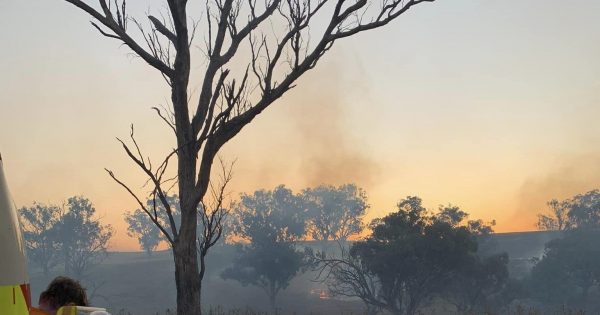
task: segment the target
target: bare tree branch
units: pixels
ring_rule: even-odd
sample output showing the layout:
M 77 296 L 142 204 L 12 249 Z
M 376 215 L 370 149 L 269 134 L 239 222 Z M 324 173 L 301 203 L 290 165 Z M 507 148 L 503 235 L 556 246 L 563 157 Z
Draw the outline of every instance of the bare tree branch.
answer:
M 173 69 L 154 56 L 149 53 L 145 50 L 134 40 L 126 33 L 124 21 L 122 17 L 120 22 L 116 21 L 108 9 L 105 0 L 99 0 L 104 10 L 104 15 L 92 8 L 81 0 L 65 0 L 86 12 L 99 22 L 114 32 L 114 36 L 108 36 L 113 38 L 117 38 L 129 47 L 150 65 L 163 73 L 168 77 L 173 76 Z M 125 2 L 123 2 L 123 8 L 125 8 Z M 120 13 L 120 14 L 124 17 L 124 13 Z M 95 25 L 98 30 L 100 28 Z
M 219 158 L 221 169 L 220 182 L 217 189 L 211 182 L 210 186 L 211 196 L 211 202 L 201 202 L 200 219 L 204 227 L 202 236 L 198 240 L 198 250 L 200 257 L 200 275 L 203 276 L 206 270 L 205 257 L 208 253 L 209 249 L 216 244 L 223 234 L 223 221 L 229 211 L 223 208 L 225 197 L 226 188 L 232 179 L 232 171 L 235 161 L 228 166 Z
M 152 23 L 158 32 L 162 34 L 166 37 L 174 44 L 177 42 L 177 36 L 173 33 L 166 27 L 165 27 L 163 23 L 158 20 L 158 19 L 151 15 L 149 15 L 148 18 Z
M 127 154 L 144 172 L 152 181 L 162 203 L 165 208 L 167 214 L 169 219 L 171 231 L 174 236 L 178 235 L 177 231 L 177 227 L 175 223 L 172 210 L 164 192 L 161 187 L 161 183 L 149 167 L 145 163 L 133 134 L 133 126 L 131 132 L 131 137 L 135 145 L 139 155 L 138 159 L 129 148 L 121 139 L 117 138 L 117 140 L 121 143 L 123 148 Z
M 152 215 L 136 194 L 125 184 L 115 176 L 111 170 L 105 168 L 105 170 L 113 180 L 123 187 L 138 203 L 141 209 L 148 215 L 155 225 L 159 228 L 170 244 L 173 244 L 173 240 L 165 229 L 159 221 L 156 212 Z
M 169 120 L 161 113 L 160 109 L 156 107 L 152 107 L 157 113 L 160 118 L 171 128 L 174 133 L 175 135 L 176 133 L 176 129 L 173 123 Z

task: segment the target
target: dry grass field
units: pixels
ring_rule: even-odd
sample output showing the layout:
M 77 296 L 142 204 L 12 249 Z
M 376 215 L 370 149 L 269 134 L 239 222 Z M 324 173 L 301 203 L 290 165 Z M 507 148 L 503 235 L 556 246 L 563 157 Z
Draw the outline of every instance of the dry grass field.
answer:
M 174 270 L 170 251 L 160 251 L 149 256 L 141 252 L 112 252 L 101 264 L 94 267 L 82 281 L 87 288 L 93 304 L 108 308 L 115 314 L 147 315 L 164 314 L 166 310 L 174 308 L 176 295 L 173 279 Z M 222 280 L 219 275 L 222 269 L 227 267 L 235 252 L 231 246 L 218 246 L 210 255 L 208 263 L 210 269 L 203 283 L 203 302 L 214 307 L 207 308 L 207 314 L 229 314 L 234 315 L 271 314 L 267 295 L 258 288 L 241 286 L 236 282 Z M 328 298 L 323 295 L 325 288 L 322 284 L 314 281 L 315 274 L 307 273 L 294 279 L 289 287 L 278 296 L 279 314 L 363 314 L 363 304 L 359 301 L 346 301 Z M 530 258 L 542 254 L 544 243 L 555 236 L 545 232 L 495 234 L 497 250 L 508 252 L 511 258 L 509 266 L 512 275 L 519 277 L 526 273 L 530 267 Z M 46 284 L 56 275 L 60 274 L 59 268 L 51 275 L 45 276 L 34 266 L 30 266 L 32 294 L 34 304 Z M 440 306 L 423 310 L 429 314 L 448 314 L 453 312 L 451 307 Z M 542 314 L 533 309 L 522 308 L 513 310 L 513 314 Z M 566 310 L 557 310 L 558 314 L 580 314 Z

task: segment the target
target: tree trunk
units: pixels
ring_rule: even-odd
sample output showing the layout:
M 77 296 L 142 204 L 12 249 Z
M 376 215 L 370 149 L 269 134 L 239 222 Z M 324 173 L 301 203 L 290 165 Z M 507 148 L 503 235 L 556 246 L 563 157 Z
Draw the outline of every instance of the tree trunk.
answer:
M 195 242 L 186 242 L 182 236 L 173 248 L 175 268 L 175 278 L 177 294 L 177 315 L 201 315 L 200 294 L 200 283 L 198 275 L 196 250 L 195 246 L 190 246 L 190 244 L 195 245 Z
M 177 292 L 177 315 L 201 315 L 201 280 L 199 276 L 198 262 L 197 243 L 196 239 L 197 235 L 196 231 L 197 227 L 197 213 L 196 208 L 190 200 L 193 190 L 193 184 L 186 186 L 182 186 L 180 199 L 181 215 L 181 220 L 179 232 L 175 240 L 173 248 L 175 267 L 175 277 Z

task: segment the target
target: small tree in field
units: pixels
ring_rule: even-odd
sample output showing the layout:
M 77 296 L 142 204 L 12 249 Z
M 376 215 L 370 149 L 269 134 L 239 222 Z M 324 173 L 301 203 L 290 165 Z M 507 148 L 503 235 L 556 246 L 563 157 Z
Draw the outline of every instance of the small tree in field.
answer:
M 231 267 L 227 268 L 222 274 L 223 279 L 232 279 L 238 281 L 243 285 L 253 285 L 263 289 L 268 296 L 272 308 L 275 309 L 277 296 L 280 291 L 286 289 L 293 278 L 301 271 L 306 264 L 307 255 L 297 248 L 296 242 L 304 236 L 306 227 L 306 216 L 301 199 L 284 186 L 280 186 L 271 191 L 258 190 L 252 195 L 241 195 L 241 201 L 233 208 L 232 219 L 234 228 L 233 232 L 234 236 L 248 242 L 246 245 L 238 245 L 238 254 Z
M 89 268 L 103 260 L 107 254 L 108 243 L 114 232 L 110 225 L 103 225 L 96 215 L 96 211 L 89 199 L 79 196 L 69 198 L 66 204 L 61 207 L 52 205 L 48 206 L 35 203 L 32 207 L 20 209 L 19 213 L 24 229 L 24 238 L 32 259 L 41 266 L 43 271 L 47 274 L 51 268 L 59 264 L 63 264 L 65 273 L 76 278 L 82 278 Z
M 161 224 L 156 213 L 146 207 L 136 193 L 109 171 L 110 175 L 130 193 L 166 237 L 174 255 L 178 315 L 196 315 L 201 313 L 201 288 L 204 264 L 198 264 L 221 235 L 221 222 L 217 214 L 219 207 L 202 207 L 202 213 L 197 213 L 198 205 L 211 197 L 211 169 L 215 158 L 222 147 L 260 114 L 296 85 L 299 78 L 315 67 L 336 41 L 386 25 L 420 3 L 434 0 L 243 0 L 210 0 L 205 2 L 202 18 L 195 21 L 189 16 L 187 0 L 164 0 L 164 5 L 148 12 L 144 21 L 130 16 L 125 2 L 105 0 L 66 0 L 93 18 L 92 24 L 102 35 L 123 43 L 163 77 L 170 88 L 171 116 L 156 108 L 156 112 L 176 137 L 176 148 L 154 164 L 143 156 L 132 134 L 133 145 L 122 144 L 128 156 L 147 176 L 152 186 L 152 195 L 162 203 L 169 218 L 168 225 Z M 164 176 L 172 157 L 177 159 L 176 179 L 181 211 L 181 226 L 177 229 L 171 216 L 171 207 L 165 199 L 169 176 Z M 197 65 L 204 65 L 197 76 L 200 80 L 197 97 L 189 93 L 196 88 L 190 85 L 193 69 L 198 69 Z M 192 50 L 199 46 L 207 60 L 192 64 Z M 197 236 L 196 224 L 202 221 L 203 235 Z M 136 35 L 131 32 L 132 27 L 141 31 Z M 195 243 L 201 238 L 199 252 Z M 168 230 L 174 237 L 167 237 Z M 199 30 L 205 33 L 198 37 Z M 241 66 L 242 71 L 235 72 Z
M 237 255 L 234 260 L 233 264 L 222 272 L 221 277 L 226 280 L 231 279 L 237 281 L 244 286 L 251 285 L 262 289 L 268 296 L 271 309 L 275 311 L 277 307 L 276 299 L 279 293 L 287 288 L 293 278 L 306 269 L 307 265 L 307 253 L 297 249 L 295 243 L 285 242 L 277 242 L 268 244 L 253 244 L 245 246 L 239 245 Z
M 373 233 L 363 240 L 353 243 L 349 250 L 342 250 L 342 257 L 334 258 L 320 258 L 321 270 L 333 295 L 359 298 L 372 310 L 383 310 L 396 315 L 415 315 L 421 307 L 435 297 L 445 297 L 449 288 L 458 280 L 457 275 L 467 266 L 482 267 L 476 254 L 477 248 L 477 238 L 463 222 L 467 214 L 456 207 L 441 207 L 439 213 L 431 214 L 422 206 L 420 197 L 407 197 L 398 204 L 398 210 L 380 219 L 373 220 L 371 227 Z M 482 270 L 477 278 L 461 278 L 462 283 L 468 286 L 468 293 L 477 289 L 493 287 L 485 279 L 489 274 L 486 270 Z M 481 299 L 477 297 L 467 303 L 478 303 Z
M 24 239 L 27 249 L 28 258 L 34 263 L 40 266 L 45 275 L 48 275 L 50 270 L 58 264 L 60 259 L 58 252 L 59 252 L 60 245 L 57 239 L 56 227 L 62 216 L 63 212 L 61 208 L 57 206 L 35 203 L 30 207 L 24 207 L 19 210 L 20 219 L 22 226 Z
M 100 221 L 96 216 L 96 211 L 89 199 L 82 197 L 70 197 L 67 202 L 67 210 L 61 218 L 60 222 L 57 226 L 58 241 L 60 242 L 60 252 L 64 258 L 65 273 L 76 278 L 82 278 L 90 267 L 100 262 L 106 257 L 107 253 L 108 243 L 113 234 L 113 228 L 109 225 L 102 225 Z

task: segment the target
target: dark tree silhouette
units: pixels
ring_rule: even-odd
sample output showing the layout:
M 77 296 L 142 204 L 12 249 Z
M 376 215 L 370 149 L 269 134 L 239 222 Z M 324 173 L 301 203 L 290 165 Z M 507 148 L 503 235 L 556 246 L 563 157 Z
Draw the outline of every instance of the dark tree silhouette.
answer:
M 262 289 L 267 293 L 272 308 L 275 309 L 277 294 L 289 286 L 290 281 L 307 265 L 309 255 L 298 249 L 296 242 L 304 236 L 306 227 L 305 212 L 301 198 L 293 194 L 293 192 L 283 186 L 279 186 L 272 191 L 259 190 L 252 195 L 243 194 L 239 203 L 235 205 L 231 214 L 234 228 L 234 236 L 250 243 L 245 245 L 238 245 L 238 254 L 231 267 L 223 271 L 222 278 L 239 281 L 243 285 L 253 285 Z
M 568 201 L 568 208 L 569 228 L 592 229 L 600 229 L 600 190 L 593 190 L 586 193 L 577 195 Z
M 591 303 L 597 301 L 597 296 L 592 297 L 589 292 L 596 292 L 600 286 L 600 248 L 597 241 L 600 236 L 600 191 L 592 190 L 585 193 L 576 195 L 561 201 L 554 199 L 549 202 L 550 214 L 539 214 L 539 229 L 561 231 L 557 238 L 545 244 L 544 256 L 540 259 L 534 259 L 535 265 L 532 270 L 528 283 L 532 296 L 547 305 L 559 306 L 564 305 L 598 311 L 600 304 Z
M 467 218 L 468 214 L 460 209 L 459 207 L 451 205 L 445 206 L 440 205 L 438 209 L 438 213 L 434 218 L 435 220 L 447 223 L 453 226 L 457 226 Z
M 146 207 L 156 213 L 158 222 L 164 226 L 168 225 L 170 219 L 164 207 L 160 201 L 156 199 L 148 199 L 146 202 Z M 179 229 L 181 222 L 180 197 L 174 194 L 165 196 L 166 201 L 171 205 L 171 216 L 176 227 Z M 221 195 L 217 197 L 220 201 L 220 205 L 216 212 L 213 220 L 219 222 L 218 228 L 223 230 L 224 226 L 223 223 L 227 215 L 227 209 L 223 208 L 222 205 L 224 196 Z M 154 226 L 158 232 L 158 237 L 160 241 L 167 241 L 169 237 L 173 238 L 172 232 L 168 230 L 166 232 L 167 237 L 161 233 L 152 220 L 146 215 L 145 219 L 142 215 L 135 217 L 136 222 L 146 220 L 149 222 L 142 224 L 148 224 Z M 203 233 L 204 233 L 202 220 L 204 216 L 200 215 L 198 216 L 197 235 L 199 236 L 197 246 L 199 253 L 203 245 Z M 200 214 L 204 213 L 203 204 L 199 204 L 197 211 Z M 140 211 L 145 214 L 144 210 L 136 209 L 136 212 Z M 222 186 L 221 188 L 223 189 L 226 187 Z M 219 193 L 223 193 L 222 189 Z M 222 231 L 219 233 L 223 233 L 226 231 Z
M 467 215 L 455 207 L 443 208 L 439 216 L 429 214 L 421 204 L 421 199 L 417 197 L 407 197 L 398 204 L 398 211 L 383 218 L 374 220 L 371 225 L 372 234 L 364 240 L 355 242 L 348 251 L 342 251 L 342 258 L 320 258 L 322 279 L 326 279 L 332 294 L 359 298 L 373 309 L 382 309 L 394 314 L 415 314 L 422 305 L 433 297 L 443 294 L 452 282 L 455 274 L 464 266 L 476 259 L 477 243 L 476 236 L 464 225 L 460 224 Z
M 346 241 L 349 236 L 359 234 L 363 229 L 363 225 L 362 220 L 368 208 L 366 193 L 354 184 L 346 184 L 338 187 L 330 186 L 319 186 L 315 188 L 308 188 L 303 191 L 302 195 L 308 207 L 309 221 L 309 235 L 314 239 L 324 243 L 332 240 L 339 241 Z
M 56 227 L 60 220 L 63 214 L 61 208 L 57 206 L 35 203 L 30 207 L 24 207 L 19 209 L 20 221 L 22 225 L 24 239 L 27 249 L 27 255 L 30 261 L 38 265 L 43 271 L 45 275 L 48 275 L 50 270 L 58 265 L 60 261 L 59 252 L 60 245 L 57 240 Z
M 496 223 L 494 219 L 490 222 L 485 222 L 481 219 L 473 220 L 467 220 L 468 214 L 460 209 L 459 207 L 451 205 L 443 206 L 440 205 L 437 213 L 433 219 L 444 222 L 456 227 L 463 223 L 472 235 L 476 236 L 478 245 L 478 255 L 484 257 L 494 254 L 499 254 L 495 252 L 497 244 L 497 240 L 492 237 L 493 232 L 493 227 Z
M 482 258 L 478 255 L 474 255 L 469 258 L 465 264 L 461 265 L 458 269 L 451 277 L 450 285 L 447 288 L 441 295 L 446 300 L 455 306 L 460 314 L 480 314 L 485 313 L 494 302 L 491 297 L 502 292 L 509 280 L 509 275 L 507 266 L 508 262 L 508 254 L 502 253 Z
M 600 228 L 600 191 L 596 190 L 592 190 L 583 194 L 579 194 L 571 198 L 560 201 L 554 199 L 547 203 L 550 214 L 538 214 L 538 228 L 542 230 L 549 230 L 562 231 L 582 228 L 591 229 Z
M 547 203 L 548 208 L 550 210 L 548 214 L 538 214 L 538 221 L 537 226 L 540 230 L 557 231 L 562 231 L 568 229 L 570 224 L 568 216 L 569 206 L 567 201 L 558 202 L 555 198 Z
M 67 209 L 56 227 L 58 238 L 60 245 L 60 251 L 64 258 L 65 273 L 79 279 L 81 279 L 89 268 L 101 262 L 107 256 L 107 251 L 108 243 L 114 232 L 111 225 L 102 225 L 100 221 L 96 216 L 96 211 L 89 199 L 79 196 L 69 198 L 66 205 Z
M 176 177 L 182 220 L 178 230 L 171 217 L 167 226 L 161 225 L 152 209 L 147 209 L 141 198 L 112 172 L 107 172 L 130 193 L 166 237 L 168 229 L 174 237 L 167 237 L 174 255 L 178 315 L 196 315 L 201 313 L 201 285 L 204 271 L 198 269 L 198 263 L 221 235 L 218 220 L 201 220 L 205 224 L 203 235 L 205 245 L 198 256 L 196 243 L 198 207 L 210 190 L 211 169 L 215 158 L 222 147 L 262 112 L 294 87 L 300 77 L 313 68 L 338 40 L 386 25 L 420 3 L 434 0 L 283 0 L 254 1 L 214 0 L 205 2 L 204 17 L 195 22 L 188 16 L 188 0 L 165 0 L 165 5 L 147 15 L 146 23 L 129 15 L 125 1 L 119 3 L 108 0 L 65 0 L 91 16 L 93 25 L 101 34 L 124 44 L 162 76 L 170 88 L 171 107 L 169 113 L 156 109 L 157 113 L 176 137 L 176 147 L 155 165 L 144 157 L 132 134 L 132 146 L 120 141 L 128 156 L 148 177 L 154 196 L 160 200 L 170 218 L 171 207 L 166 200 L 166 185 L 172 186 L 169 176 L 165 176 L 171 158 L 177 158 Z M 192 47 L 202 46 L 206 61 L 195 63 L 203 65 L 197 99 L 192 99 L 190 82 L 192 75 Z M 193 44 L 197 29 L 204 31 L 204 44 Z M 216 208 L 203 207 L 202 218 L 211 218 Z M 140 31 L 136 37 L 131 31 L 131 24 Z
M 288 287 L 292 279 L 302 272 L 305 271 L 309 263 L 308 259 L 308 253 L 298 249 L 296 245 L 292 242 L 276 242 L 265 244 L 252 244 L 244 246 L 238 245 L 237 254 L 231 266 L 226 269 L 221 273 L 221 277 L 226 280 L 230 279 L 240 282 L 243 286 L 252 285 L 262 289 L 268 296 L 271 309 L 275 311 L 277 308 L 276 300 L 279 293 Z
M 600 236 L 600 229 L 573 229 L 565 232 L 564 237 L 547 242 L 543 257 L 537 261 L 531 272 L 530 283 L 532 295 L 546 305 L 553 306 L 567 305 L 566 306 L 586 309 L 593 306 L 596 312 L 600 306 L 597 302 L 599 295 L 591 296 L 592 288 L 598 288 L 600 284 L 600 244 L 598 240 Z
M 108 243 L 113 234 L 113 228 L 109 225 L 103 225 L 97 217 L 95 209 L 89 199 L 81 196 L 76 196 L 68 199 L 66 204 L 61 207 L 36 204 L 29 208 L 21 208 L 20 213 L 24 228 L 26 243 L 32 252 L 28 253 L 32 259 L 40 264 L 45 273 L 58 264 L 63 263 L 65 273 L 79 279 L 83 278 L 90 267 L 99 263 L 107 256 Z

